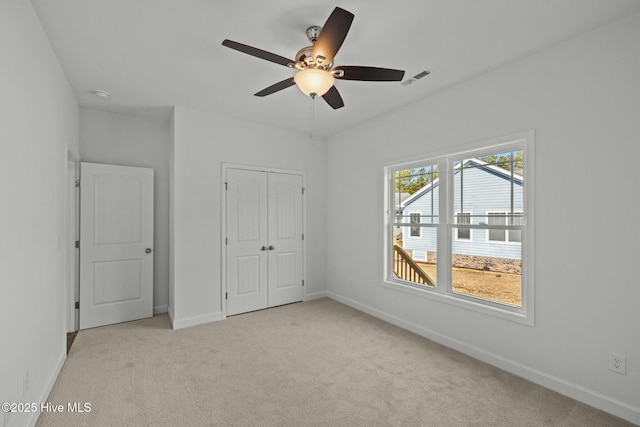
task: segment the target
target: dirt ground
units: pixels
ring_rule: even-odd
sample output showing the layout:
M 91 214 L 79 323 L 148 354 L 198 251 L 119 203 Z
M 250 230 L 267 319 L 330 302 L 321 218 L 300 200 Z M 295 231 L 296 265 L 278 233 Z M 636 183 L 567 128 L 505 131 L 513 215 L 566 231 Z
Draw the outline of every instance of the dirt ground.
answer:
M 521 275 L 515 274 L 454 268 L 453 271 L 453 290 L 463 294 L 472 295 L 487 299 L 518 306 L 521 306 Z M 435 280 L 437 276 L 435 264 L 417 263 L 429 276 Z

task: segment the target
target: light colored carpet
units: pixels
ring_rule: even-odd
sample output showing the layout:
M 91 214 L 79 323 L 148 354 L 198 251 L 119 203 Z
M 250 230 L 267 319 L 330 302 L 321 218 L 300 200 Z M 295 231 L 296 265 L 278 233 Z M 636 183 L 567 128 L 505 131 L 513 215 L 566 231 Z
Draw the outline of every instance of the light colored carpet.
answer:
M 173 331 L 164 315 L 145 320 L 80 331 L 48 401 L 66 406 L 68 402 L 91 403 L 91 413 L 42 413 L 36 426 L 438 426 L 630 426 L 626 422 L 379 320 L 329 299 L 321 299 L 230 317 L 224 321 Z

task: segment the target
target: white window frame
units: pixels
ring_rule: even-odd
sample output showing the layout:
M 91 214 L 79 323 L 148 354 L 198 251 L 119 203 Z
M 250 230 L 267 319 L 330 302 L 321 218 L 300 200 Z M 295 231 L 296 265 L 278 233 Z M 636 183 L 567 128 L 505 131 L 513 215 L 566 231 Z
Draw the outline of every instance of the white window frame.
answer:
M 409 228 L 409 236 L 407 236 L 411 238 L 413 237 L 418 238 L 422 237 L 422 231 L 421 233 L 422 228 L 420 225 L 416 226 L 410 225 Z M 409 215 L 409 224 L 419 224 L 422 222 L 421 219 L 421 213 L 417 212 L 411 212 L 407 214 Z M 419 221 L 415 223 L 413 221 L 412 223 L 412 218 L 416 217 L 417 216 Z M 417 229 L 418 233 L 417 235 L 413 235 L 414 229 Z
M 486 242 L 493 244 L 502 244 L 517 245 L 521 244 L 521 241 L 515 241 L 510 239 L 511 230 L 505 230 L 505 240 L 490 240 L 490 230 L 486 230 Z M 486 211 L 487 219 L 492 215 L 503 214 L 505 218 L 509 216 L 509 212 L 503 211 Z M 522 217 L 523 212 L 519 211 L 515 211 L 514 216 Z
M 420 158 L 414 157 L 383 164 L 384 217 L 383 248 L 383 286 L 393 290 L 443 302 L 465 309 L 479 312 L 531 326 L 535 324 L 534 313 L 534 235 L 534 176 L 535 142 L 533 129 L 510 135 L 477 142 L 452 150 L 428 153 Z M 522 229 L 522 241 L 511 244 L 521 244 L 522 256 L 522 285 L 521 306 L 518 307 L 472 296 L 453 292 L 451 284 L 452 244 L 454 240 L 453 228 L 457 227 L 455 213 L 453 209 L 453 184 L 454 160 L 510 151 L 524 151 L 524 191 L 523 210 L 525 214 Z M 426 164 L 437 165 L 440 172 L 438 184 L 440 197 L 439 203 L 438 224 L 423 224 L 422 226 L 436 227 L 438 236 L 437 250 L 438 256 L 437 287 L 427 287 L 396 278 L 393 272 L 393 221 L 395 220 L 393 199 L 394 189 L 394 173 L 399 170 L 419 167 Z M 486 226 L 472 224 L 470 228 L 482 228 Z
M 473 242 L 473 240 L 472 235 L 473 237 L 472 229 L 468 227 L 456 227 L 455 240 L 455 241 L 460 242 Z M 458 216 L 461 215 L 469 215 L 469 219 L 470 223 L 469 224 L 471 223 L 472 213 L 470 212 L 455 212 L 454 217 L 454 219 L 456 223 L 456 225 L 466 225 L 466 223 L 458 223 Z M 459 235 L 459 230 L 463 228 L 468 229 L 469 231 L 469 237 L 468 239 L 460 238 Z

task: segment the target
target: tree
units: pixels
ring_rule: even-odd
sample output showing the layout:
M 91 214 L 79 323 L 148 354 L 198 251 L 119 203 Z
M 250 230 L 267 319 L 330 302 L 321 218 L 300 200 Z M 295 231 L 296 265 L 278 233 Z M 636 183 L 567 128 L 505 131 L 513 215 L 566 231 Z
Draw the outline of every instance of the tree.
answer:
M 437 169 L 429 173 L 425 167 L 402 170 L 395 173 L 395 191 L 399 193 L 405 193 L 412 194 L 430 183 L 430 182 L 438 177 L 438 173 Z
M 511 170 L 512 160 L 512 153 L 504 153 L 500 154 L 479 157 L 481 160 L 485 161 L 490 164 L 492 164 L 507 170 Z M 513 152 L 513 164 L 515 170 L 520 170 L 524 168 L 523 155 L 523 151 Z

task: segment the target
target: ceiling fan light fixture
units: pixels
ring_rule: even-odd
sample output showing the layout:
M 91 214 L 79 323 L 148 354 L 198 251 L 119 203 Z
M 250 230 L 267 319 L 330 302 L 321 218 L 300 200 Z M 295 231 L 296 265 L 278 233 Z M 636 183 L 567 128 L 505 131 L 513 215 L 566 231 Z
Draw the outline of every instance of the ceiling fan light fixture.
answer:
M 341 66 L 334 68 L 333 63 L 336 54 L 342 45 L 346 37 L 354 18 L 354 14 L 336 6 L 323 27 L 314 26 L 307 29 L 307 35 L 312 44 L 299 50 L 294 60 L 257 48 L 227 39 L 223 40 L 222 45 L 257 58 L 298 70 L 295 75 L 272 85 L 254 94 L 259 97 L 263 97 L 295 85 L 305 94 L 313 98 L 321 96 L 331 108 L 336 109 L 344 107 L 343 99 L 334 85 L 335 79 L 374 82 L 382 82 L 401 81 L 404 76 L 404 70 L 364 66 Z
M 323 69 L 311 68 L 307 68 L 297 72 L 294 76 L 294 81 L 303 93 L 310 96 L 322 96 L 334 85 L 335 79 L 331 73 Z

